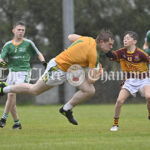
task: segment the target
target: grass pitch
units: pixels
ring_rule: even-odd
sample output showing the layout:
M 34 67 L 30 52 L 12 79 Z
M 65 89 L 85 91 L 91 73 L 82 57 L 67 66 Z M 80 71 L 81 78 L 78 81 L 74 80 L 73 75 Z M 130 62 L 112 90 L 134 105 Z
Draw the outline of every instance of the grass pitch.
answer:
M 7 124 L 3 129 L 0 129 L 0 149 L 5 150 L 148 150 L 150 147 L 150 122 L 147 118 L 147 110 L 145 104 L 130 104 L 132 105 L 123 105 L 121 114 L 120 119 L 120 129 L 118 132 L 114 132 L 108 131 L 112 125 L 113 121 L 113 117 L 114 105 L 83 105 L 77 106 L 74 110 L 74 117 L 78 120 L 79 124 L 77 127 L 69 123 L 66 118 L 58 113 L 60 106 L 56 105 L 38 106 L 18 106 L 18 110 L 20 118 L 23 128 L 22 130 L 12 130 L 11 127 L 13 125 L 13 121 L 10 114 L 8 119 Z M 4 107 L 0 107 L 0 114 L 4 113 L 3 112 Z

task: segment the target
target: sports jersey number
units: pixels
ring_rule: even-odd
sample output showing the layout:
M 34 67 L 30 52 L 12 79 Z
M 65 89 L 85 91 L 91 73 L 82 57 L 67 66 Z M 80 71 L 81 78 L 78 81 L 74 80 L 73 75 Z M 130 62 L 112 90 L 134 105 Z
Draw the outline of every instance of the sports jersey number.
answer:
M 127 57 L 128 61 L 132 61 L 132 57 L 128 57 L 128 59 Z

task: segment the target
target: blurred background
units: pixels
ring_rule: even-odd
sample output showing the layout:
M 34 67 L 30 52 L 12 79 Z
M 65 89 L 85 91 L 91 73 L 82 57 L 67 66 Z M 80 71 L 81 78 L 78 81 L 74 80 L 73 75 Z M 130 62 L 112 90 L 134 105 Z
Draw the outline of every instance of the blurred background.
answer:
M 0 49 L 2 49 L 3 45 L 12 38 L 12 26 L 16 21 L 23 20 L 27 25 L 25 38 L 26 37 L 34 41 L 36 45 L 43 54 L 47 61 L 54 57 L 66 48 L 70 44 L 67 39 L 67 35 L 71 33 L 76 33 L 82 35 L 96 37 L 97 33 L 103 28 L 110 29 L 115 36 L 115 41 L 114 50 L 122 47 L 122 41 L 123 35 L 125 31 L 132 30 L 136 32 L 139 36 L 138 47 L 142 48 L 142 47 L 146 33 L 150 28 L 150 5 L 149 0 L 89 0 L 20 0 L 0 0 Z M 70 86 L 68 83 L 64 83 L 64 84 L 38 96 L 23 95 L 18 95 L 17 104 L 26 104 L 30 103 L 39 104 L 62 104 L 69 100 L 73 94 L 76 90 L 75 88 Z M 120 90 L 121 81 L 112 80 L 105 82 L 101 80 L 95 83 L 96 90 L 96 94 L 90 99 L 85 103 L 115 103 L 118 94 Z M 120 70 L 119 64 L 109 62 L 108 57 L 107 59 L 103 53 L 100 56 L 100 61 L 104 67 L 107 72 Z M 127 100 L 127 103 L 142 103 L 146 101 L 139 95 L 135 98 L 131 97 Z M 40 62 L 35 58 L 31 62 L 33 67 L 35 66 L 41 68 L 41 64 L 37 64 Z M 0 99 L 0 103 L 5 103 L 6 97 Z M 36 82 L 34 79 L 32 83 Z M 33 76 L 37 76 L 34 73 Z

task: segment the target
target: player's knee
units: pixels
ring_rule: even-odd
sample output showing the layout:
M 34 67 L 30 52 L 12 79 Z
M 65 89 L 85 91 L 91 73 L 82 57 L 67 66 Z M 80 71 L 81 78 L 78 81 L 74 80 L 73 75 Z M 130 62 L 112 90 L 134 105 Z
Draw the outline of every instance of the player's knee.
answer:
M 150 101 L 150 93 L 146 93 L 145 96 L 146 99 Z
M 14 93 L 10 93 L 8 94 L 9 98 L 12 98 L 16 96 L 16 94 Z
M 89 96 L 93 96 L 95 93 L 95 89 L 96 88 L 92 87 L 90 88 L 85 92 L 87 92 Z
M 123 101 L 119 99 L 118 98 L 116 104 L 120 106 L 123 104 Z

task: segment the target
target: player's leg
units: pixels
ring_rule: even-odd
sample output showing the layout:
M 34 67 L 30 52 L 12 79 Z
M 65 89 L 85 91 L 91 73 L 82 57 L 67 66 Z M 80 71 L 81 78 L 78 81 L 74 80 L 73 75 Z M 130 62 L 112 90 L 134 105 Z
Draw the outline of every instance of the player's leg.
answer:
M 150 85 L 145 85 L 142 89 L 142 94 L 144 95 L 147 102 L 148 116 L 149 121 L 150 119 Z
M 14 125 L 13 123 L 12 129 L 22 129 L 22 126 L 19 119 L 17 118 L 19 118 L 18 115 L 17 110 L 16 103 L 12 106 L 11 110 L 11 114 L 14 120 Z
M 27 94 L 38 95 L 44 92 L 45 91 L 46 91 L 52 88 L 54 86 L 50 86 L 46 85 L 46 83 L 41 79 L 40 79 L 34 84 L 25 83 L 19 84 L 8 86 L 3 88 L 3 92 L 6 93 L 11 93 L 9 92 L 14 93 L 22 93 Z
M 114 122 L 112 128 L 109 130 L 113 131 L 117 131 L 118 129 L 118 124 L 121 108 L 121 107 L 125 100 L 129 97 L 130 93 L 129 91 L 124 88 L 122 89 L 121 90 L 118 97 L 115 105 L 114 118 Z
M 78 124 L 76 120 L 74 118 L 72 114 L 72 111 L 73 107 L 74 107 L 79 104 L 83 102 L 89 98 L 94 95 L 95 91 L 95 89 L 92 83 L 91 85 L 86 78 L 83 83 L 77 88 L 79 88 L 79 92 L 78 90 L 69 101 L 60 109 L 60 113 L 61 113 L 66 116 L 69 121 L 70 122 L 75 125 L 77 125 Z
M 16 94 L 14 93 L 8 93 L 7 97 L 7 101 L 6 102 L 4 111 L 2 117 L 0 121 L 0 127 L 3 128 L 5 126 L 8 115 L 13 106 L 16 104 Z

